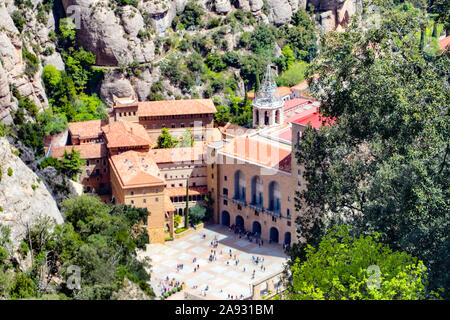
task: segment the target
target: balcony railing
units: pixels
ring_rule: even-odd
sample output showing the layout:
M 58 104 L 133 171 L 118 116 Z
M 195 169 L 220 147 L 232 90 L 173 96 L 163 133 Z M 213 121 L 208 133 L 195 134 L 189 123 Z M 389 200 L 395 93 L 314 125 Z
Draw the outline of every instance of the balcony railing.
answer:
M 248 207 L 251 209 L 268 214 L 275 217 L 280 218 L 281 216 L 281 211 L 279 210 L 268 209 L 261 206 L 262 205 L 247 203 L 245 200 L 241 199 L 237 199 L 231 198 L 231 199 L 226 195 L 221 195 L 222 198 L 229 200 L 236 204 Z

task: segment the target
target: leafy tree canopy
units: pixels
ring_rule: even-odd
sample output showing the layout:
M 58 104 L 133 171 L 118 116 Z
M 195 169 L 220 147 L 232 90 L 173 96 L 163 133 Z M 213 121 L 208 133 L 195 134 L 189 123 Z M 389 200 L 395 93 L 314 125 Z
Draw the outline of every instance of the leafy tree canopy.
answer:
M 346 227 L 342 227 L 332 231 L 322 239 L 317 249 L 310 246 L 306 249 L 305 259 L 297 259 L 291 268 L 292 274 L 292 284 L 288 289 L 287 298 L 294 300 L 373 300 L 396 299 L 415 300 L 423 298 L 425 294 L 426 269 L 421 261 L 404 252 L 394 252 L 386 245 L 379 242 L 380 235 L 369 236 L 351 237 Z
M 416 35 L 427 21 L 424 12 L 416 13 L 397 9 L 390 3 L 380 2 L 381 18 L 373 25 L 369 15 L 366 20 L 355 20 L 346 32 L 332 33 L 322 40 L 323 50 L 309 71 L 309 75 L 320 74 L 319 78 L 312 81 L 311 86 L 316 98 L 322 101 L 321 112 L 326 116 L 337 120 L 336 124 L 317 131 L 309 127 L 303 134 L 296 157 L 304 169 L 303 175 L 307 183 L 307 189 L 297 194 L 297 207 L 304 211 L 298 222 L 303 241 L 316 247 L 321 237 L 331 225 L 350 222 L 359 233 L 376 232 L 381 234 L 381 240 L 395 250 L 402 250 L 422 260 L 428 269 L 430 284 L 428 289 L 449 288 L 448 259 L 450 246 L 448 224 L 450 211 L 448 206 L 449 190 L 448 179 L 449 129 L 449 51 L 426 60 Z M 301 243 L 293 252 L 293 257 L 302 255 Z

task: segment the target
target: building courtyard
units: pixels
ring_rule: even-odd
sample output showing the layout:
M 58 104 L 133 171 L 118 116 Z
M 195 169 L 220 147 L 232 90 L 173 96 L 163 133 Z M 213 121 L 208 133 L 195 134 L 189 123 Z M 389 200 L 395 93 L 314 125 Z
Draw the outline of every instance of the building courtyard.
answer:
M 271 244 L 264 242 L 262 246 L 236 234 L 228 228 L 220 225 L 211 225 L 196 231 L 182 238 L 162 244 L 158 243 L 148 244 L 146 251 L 139 254 L 140 257 L 149 257 L 151 261 L 151 285 L 158 298 L 162 296 L 164 286 L 169 287 L 168 282 L 175 280 L 185 284 L 185 289 L 170 297 L 170 299 L 184 299 L 186 293 L 205 299 L 229 299 L 237 297 L 243 299 L 250 297 L 252 293 L 251 284 L 276 274 L 283 270 L 286 258 L 281 245 L 277 244 Z M 216 261 L 208 261 L 212 250 L 216 250 Z M 211 244 L 216 238 L 218 242 L 217 248 L 213 248 Z M 183 263 L 183 269 L 176 268 Z M 254 263 L 257 256 L 260 262 Z M 193 270 L 199 266 L 198 271 Z M 275 280 L 280 280 L 278 275 Z

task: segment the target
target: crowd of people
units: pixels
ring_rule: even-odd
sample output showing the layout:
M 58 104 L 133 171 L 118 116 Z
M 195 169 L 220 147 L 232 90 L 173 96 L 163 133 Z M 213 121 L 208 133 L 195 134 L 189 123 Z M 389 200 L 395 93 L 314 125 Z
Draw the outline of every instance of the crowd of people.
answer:
M 167 277 L 159 282 L 159 286 L 161 289 L 161 294 L 164 295 L 164 294 L 169 292 L 175 288 L 179 288 L 180 287 L 184 288 L 186 283 L 178 281 L 175 278 L 169 279 L 168 275 Z
M 237 254 L 232 249 L 228 249 L 228 253 L 219 247 L 219 242 L 217 236 L 213 236 L 215 237 L 210 241 L 209 245 L 211 248 L 209 255 L 208 262 L 213 263 L 218 261 L 224 263 L 229 267 L 231 266 L 238 267 L 240 261 Z M 247 230 L 241 225 L 236 225 L 232 224 L 229 229 L 240 238 L 245 237 L 251 242 L 255 241 L 261 247 L 264 243 L 260 237 L 260 234 L 251 232 Z M 264 257 L 256 256 L 252 256 L 252 261 L 255 266 L 252 270 L 247 270 L 245 266 L 241 269 L 244 273 L 250 272 L 251 276 L 251 279 L 255 279 L 257 269 L 259 268 L 261 272 L 265 272 Z M 181 286 L 180 282 L 175 280 L 174 277 L 171 281 L 167 276 L 166 280 L 160 282 L 161 289 L 163 294 L 172 290 L 172 289 Z M 191 289 L 200 289 L 200 295 L 206 297 L 207 293 L 210 289 L 209 283 L 199 288 L 199 284 L 193 284 Z M 235 294 L 227 293 L 227 299 L 232 300 L 239 300 L 244 299 L 244 296 Z M 200 269 L 200 265 L 197 260 L 197 256 L 192 259 L 193 271 L 196 272 Z M 184 270 L 184 263 L 179 263 L 176 267 L 177 272 Z M 204 232 L 201 237 L 204 241 L 206 238 L 206 234 Z M 223 293 L 222 288 L 219 292 Z

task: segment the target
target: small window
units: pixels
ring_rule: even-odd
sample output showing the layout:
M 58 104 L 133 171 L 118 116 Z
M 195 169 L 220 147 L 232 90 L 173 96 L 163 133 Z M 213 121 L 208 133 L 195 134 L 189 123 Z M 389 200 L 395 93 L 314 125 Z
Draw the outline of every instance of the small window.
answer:
M 130 195 L 134 195 L 134 191 L 130 191 Z
M 146 203 L 146 199 L 143 199 L 143 203 Z
M 155 199 L 155 202 L 158 202 L 159 200 L 159 198 L 157 196 Z
M 228 204 L 227 200 L 224 199 L 223 204 L 226 205 Z
M 287 221 L 287 226 L 291 226 L 291 221 Z
M 224 181 L 227 181 L 227 176 L 224 176 Z
M 131 200 L 131 204 L 134 204 L 134 200 Z
M 223 195 L 229 196 L 228 195 L 228 189 L 227 188 L 223 188 Z

